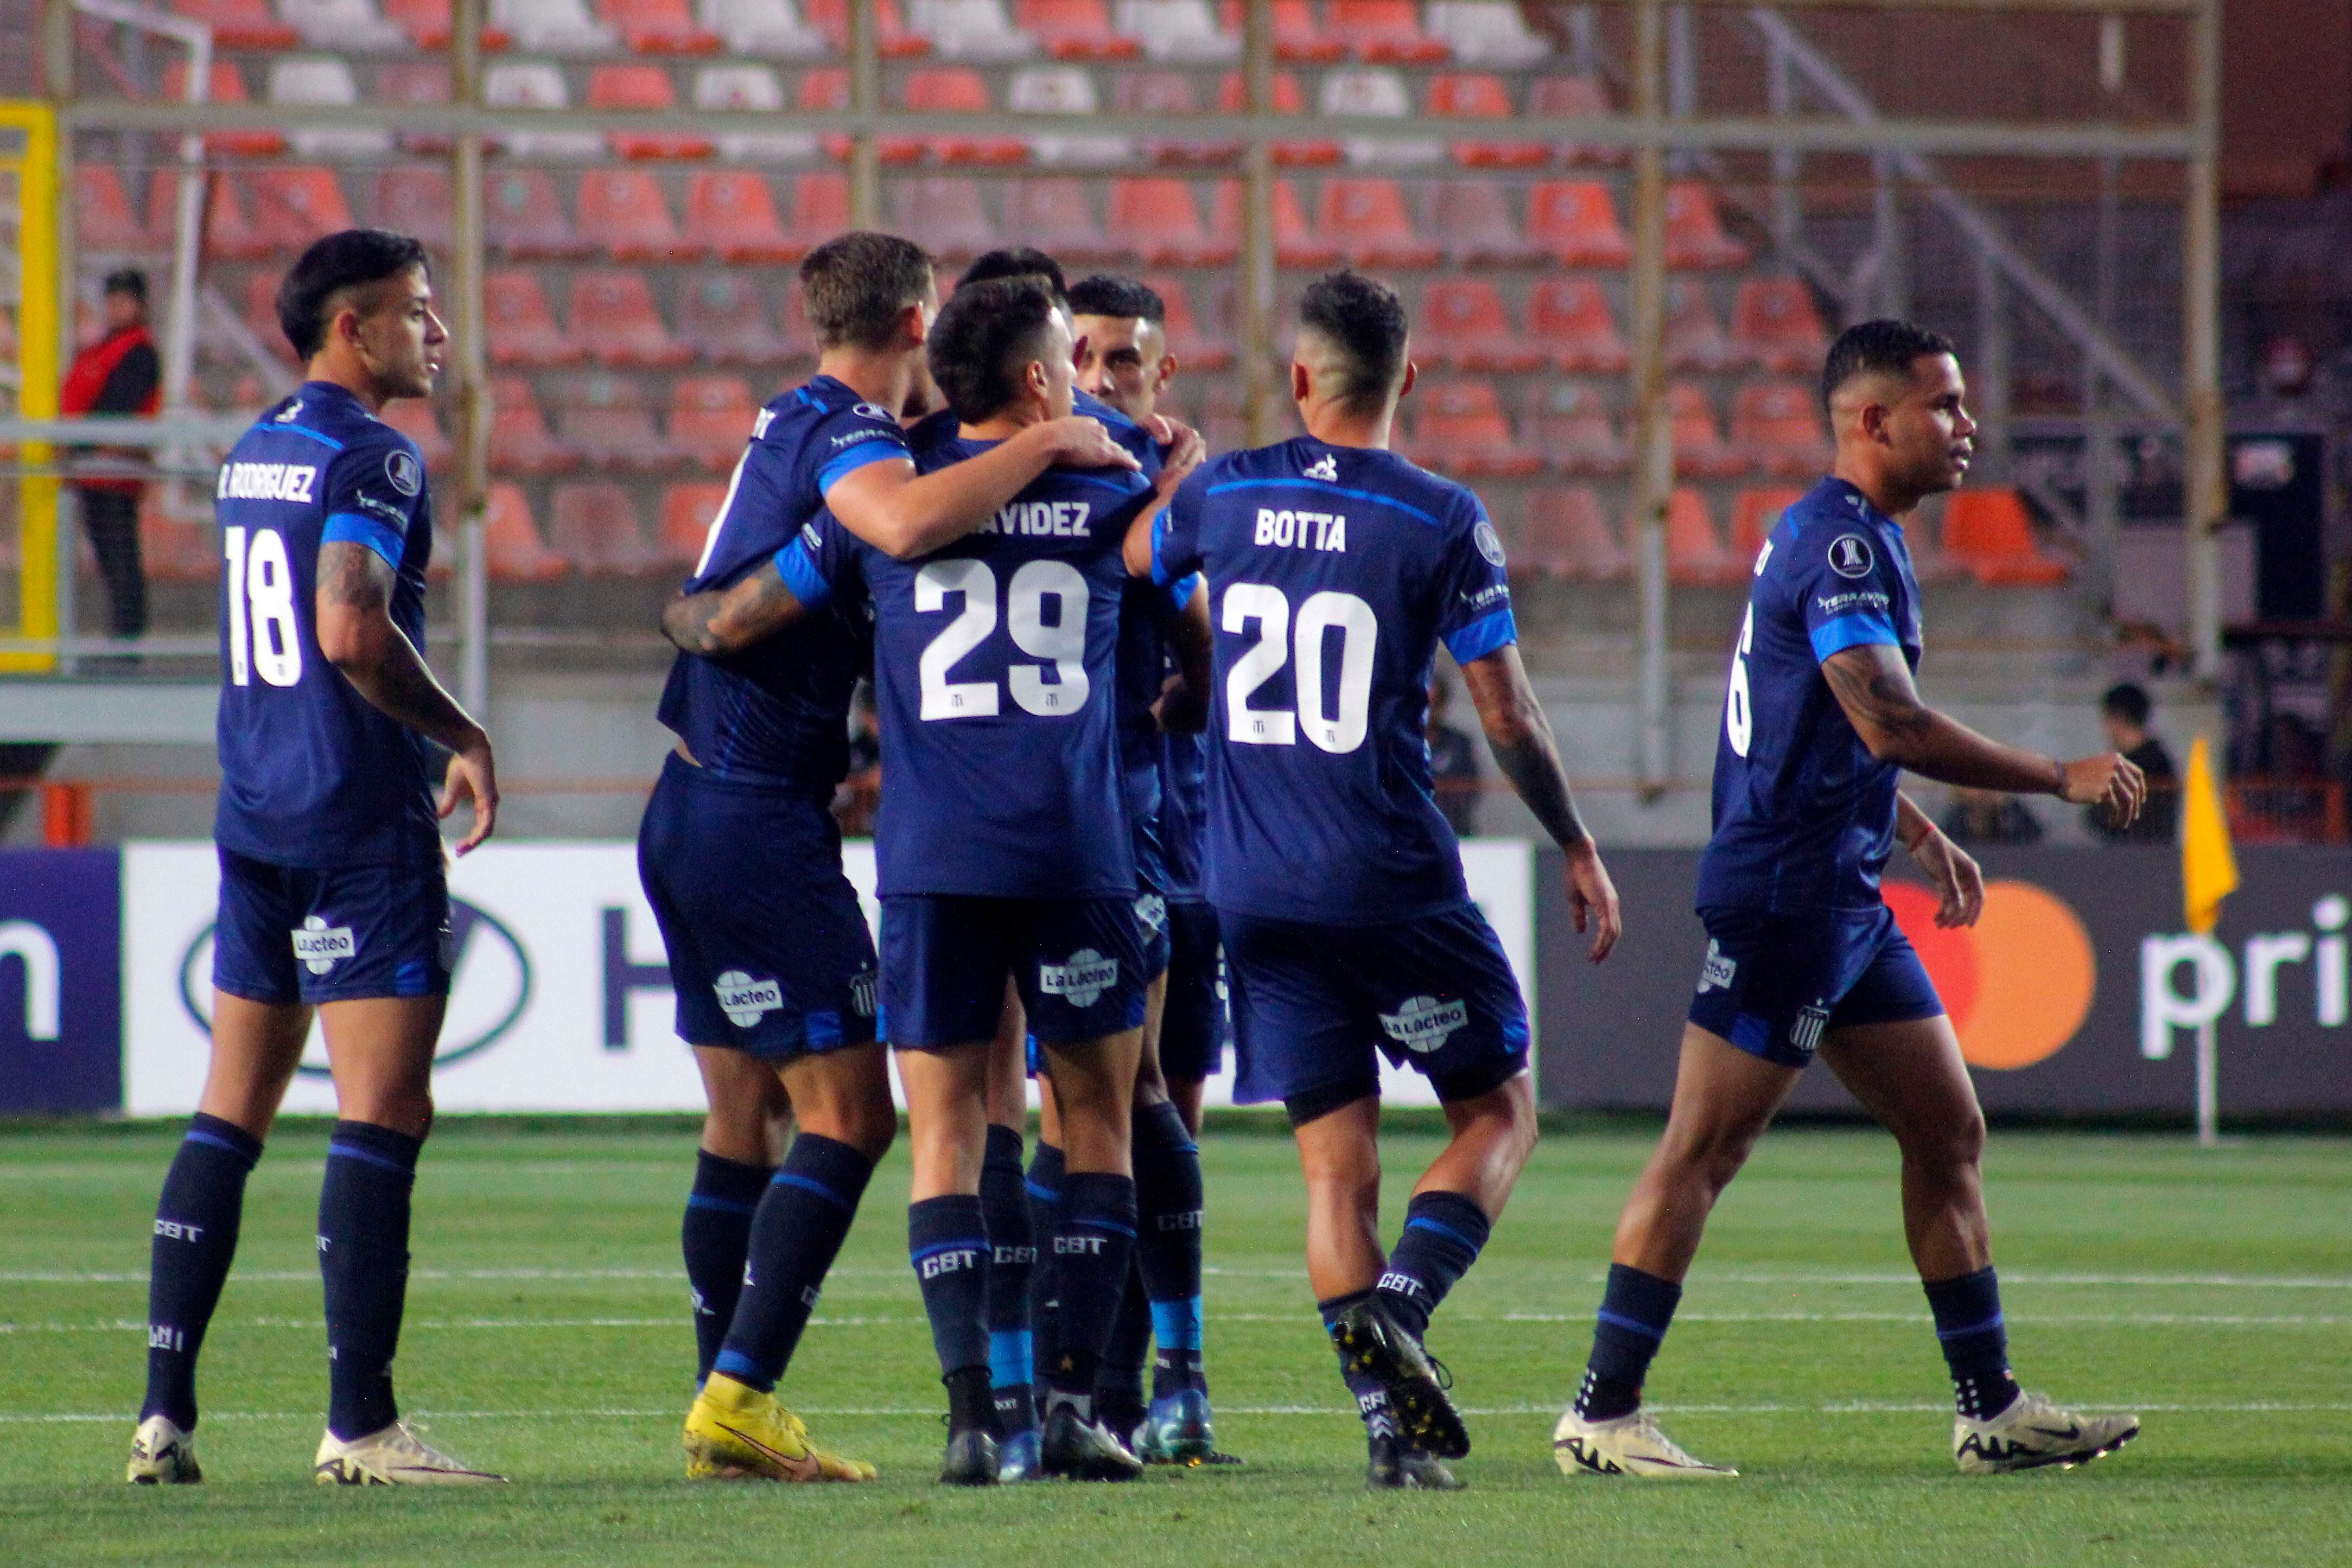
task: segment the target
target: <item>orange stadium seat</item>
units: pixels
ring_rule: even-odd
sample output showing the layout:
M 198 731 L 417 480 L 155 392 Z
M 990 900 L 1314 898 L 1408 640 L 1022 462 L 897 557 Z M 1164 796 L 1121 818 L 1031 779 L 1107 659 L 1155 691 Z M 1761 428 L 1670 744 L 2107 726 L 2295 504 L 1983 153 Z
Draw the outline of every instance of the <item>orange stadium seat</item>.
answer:
M 582 455 L 553 436 L 528 379 L 520 376 L 493 377 L 489 389 L 493 413 L 488 441 L 490 467 L 495 473 L 538 476 L 572 472 L 581 465 Z
M 110 165 L 79 162 L 73 170 L 77 241 L 85 254 L 142 253 L 149 248 L 148 236 L 135 211 L 119 172 Z
M 511 583 L 546 582 L 568 574 L 571 567 L 562 556 L 546 546 L 532 517 L 528 499 L 520 486 L 511 483 L 497 483 L 490 486 L 487 499 L 484 542 L 486 565 L 492 580 Z
M 267 0 L 173 0 L 172 11 L 178 16 L 210 25 L 215 47 L 233 50 L 278 50 L 296 47 L 301 41 L 298 31 L 271 14 Z
M 1727 586 L 1741 582 L 1750 574 L 1750 562 L 1738 559 L 1726 549 L 1706 500 L 1696 488 L 1679 486 L 1670 495 L 1665 521 L 1667 568 L 1670 583 L 1692 586 Z
M 677 101 L 669 71 L 662 66 L 646 64 L 600 65 L 591 71 L 586 103 L 590 109 L 646 111 L 649 115 L 675 112 Z M 632 160 L 708 159 L 716 150 L 712 141 L 699 136 L 616 131 L 608 133 L 607 141 L 614 155 Z
M 1019 0 L 1017 17 L 1019 27 L 1034 37 L 1047 54 L 1057 59 L 1118 60 L 1134 58 L 1140 51 L 1140 42 L 1116 30 L 1102 0 Z
M 1327 16 L 1330 31 L 1349 43 L 1357 57 L 1367 62 L 1427 66 L 1445 61 L 1452 52 L 1447 43 L 1423 31 L 1417 0 L 1330 0 Z
M 798 260 L 811 248 L 782 229 L 767 181 L 750 169 L 698 172 L 688 185 L 684 241 L 726 263 L 791 263 Z
M 1125 254 L 1125 247 L 1107 241 L 1102 225 L 1095 219 L 1084 181 L 1075 178 L 1059 177 L 1008 181 L 1003 190 L 1003 230 L 1071 264 L 1082 266 L 1108 262 Z
M 1703 478 L 1737 478 L 1746 476 L 1752 468 L 1751 457 L 1724 441 L 1712 406 L 1704 391 L 1694 382 L 1677 381 L 1667 389 L 1675 476 Z
M 275 303 L 279 276 L 270 271 L 257 271 L 247 278 L 245 287 L 241 320 L 257 341 L 278 360 L 289 365 L 294 362 L 293 348 L 280 328 Z
M 1514 564 L 1549 577 L 1595 581 L 1623 580 L 1633 574 L 1633 560 L 1606 519 L 1599 497 L 1589 485 L 1538 490 L 1528 496 L 1522 537 Z
M 285 152 L 288 140 L 278 131 L 256 128 L 209 132 L 203 139 L 203 149 L 209 157 L 267 157 Z M 251 101 L 242 75 L 234 63 L 215 59 L 206 76 L 208 102 L 243 104 Z M 160 98 L 163 102 L 184 103 L 187 79 L 187 61 L 176 57 L 166 64 Z
M 1810 288 L 1799 277 L 1780 277 L 1746 279 L 1739 284 L 1733 312 L 1732 340 L 1763 369 L 1775 373 L 1805 373 L 1820 370 L 1830 340 Z
M 648 283 L 642 273 L 628 269 L 583 270 L 572 278 L 568 313 L 574 325 L 574 336 L 595 362 L 611 366 L 667 368 L 691 361 L 692 351 L 677 343 L 669 334 L 655 307 Z
M 1572 372 L 1621 373 L 1630 366 L 1630 356 L 1599 283 L 1589 279 L 1546 278 L 1538 283 L 1530 298 L 1528 319 L 1529 336 L 1546 348 L 1557 368 Z
M 1565 475 L 1606 478 L 1622 477 L 1631 467 L 1628 444 L 1619 437 L 1612 416 L 1598 388 L 1576 381 L 1555 381 L 1538 386 L 1531 399 L 1527 426 L 1529 444 L 1551 468 Z
M 1288 167 L 1330 166 L 1344 162 L 1345 149 L 1336 138 L 1275 141 L 1269 153 L 1275 163 Z M 1305 97 L 1297 78 L 1288 72 L 1279 72 L 1273 78 L 1273 113 L 1283 116 L 1305 116 Z M 1219 91 L 1220 112 L 1234 116 L 1247 112 L 1246 90 L 1240 72 L 1227 73 L 1221 80 Z
M 1345 42 L 1325 34 L 1317 22 L 1309 0 L 1268 0 L 1272 9 L 1276 58 L 1286 63 L 1330 64 L 1344 58 L 1348 51 Z M 1244 32 L 1241 0 L 1221 0 L 1221 32 L 1238 38 Z
M 689 567 L 699 561 L 728 492 L 727 485 L 689 481 L 667 486 L 662 497 L 657 531 L 659 547 L 664 558 L 674 566 Z M 740 453 L 744 444 L 740 432 L 730 461 Z
M 449 67 L 435 61 L 387 62 L 376 67 L 372 99 L 384 104 L 430 107 L 448 104 L 452 94 Z M 407 152 L 421 154 L 446 154 L 451 150 L 452 139 L 444 132 L 398 131 L 397 141 Z
M 1430 115 L 1477 119 L 1511 119 L 1515 113 L 1508 89 L 1500 77 L 1488 73 L 1438 74 L 1430 83 L 1427 104 Z M 1467 167 L 1519 169 L 1542 167 L 1551 162 L 1552 151 L 1546 142 L 1465 141 L 1453 141 L 1450 152 L 1456 162 Z
M 961 67 L 927 68 L 910 73 L 904 87 L 903 105 L 909 112 L 929 114 L 990 113 L 993 107 L 985 79 L 977 69 Z M 1027 143 L 1019 138 L 980 135 L 934 137 L 926 142 L 931 157 L 941 163 L 982 166 L 1000 166 L 1024 162 L 1030 154 Z
M 263 168 L 251 174 L 253 225 L 257 236 L 273 251 L 297 255 L 320 237 L 356 226 L 351 210 L 333 171 L 321 165 Z
M 1673 371 L 1719 373 L 1734 368 L 1743 358 L 1727 339 L 1703 284 L 1690 279 L 1675 279 L 1668 287 L 1663 346 L 1668 367 Z
M 978 185 L 968 177 L 929 176 L 901 181 L 892 192 L 898 226 L 901 232 L 920 234 L 926 246 L 940 257 L 965 261 L 998 246 L 998 231 L 987 214 Z
M 1529 191 L 1527 237 L 1564 267 L 1616 269 L 1629 265 L 1632 255 L 1608 186 L 1596 181 L 1545 181 L 1534 184 Z
M 1185 369 L 1211 371 L 1230 368 L 1234 357 L 1231 342 L 1205 336 L 1199 326 L 1188 292 L 1180 278 L 1153 276 L 1143 280 L 1161 297 L 1165 312 L 1165 328 L 1169 350 Z
M 557 437 L 578 451 L 591 468 L 646 474 L 669 473 L 693 465 L 694 454 L 663 437 L 656 430 L 650 403 L 642 386 L 633 380 L 602 372 L 567 380 L 555 413 Z
M 553 492 L 551 543 L 576 570 L 593 577 L 643 577 L 668 568 L 665 554 L 644 537 L 635 500 L 626 487 L 608 481 L 559 485 Z
M 1579 75 L 1545 77 L 1537 80 L 1530 90 L 1529 111 L 1532 116 L 1551 118 L 1605 119 L 1612 112 L 1604 86 L 1595 78 Z M 1622 147 L 1570 142 L 1557 143 L 1556 152 L 1566 162 L 1609 167 L 1627 162 L 1630 151 Z
M 1181 120 L 1201 114 L 1201 103 L 1190 76 L 1181 71 L 1145 70 L 1121 72 L 1113 82 L 1113 105 L 1118 113 L 1149 120 Z M 1150 163 L 1177 166 L 1217 165 L 1237 162 L 1244 147 L 1239 140 L 1203 141 L 1200 139 L 1154 138 L 1142 142 L 1143 156 Z
M 1712 191 L 1703 181 L 1671 181 L 1665 190 L 1665 242 L 1667 265 L 1679 268 L 1731 268 L 1746 266 L 1750 257 L 1749 248 L 1725 233 Z
M 876 0 L 877 51 L 885 57 L 898 59 L 920 56 L 930 52 L 930 41 L 908 28 L 897 0 Z M 845 57 L 850 51 L 849 5 L 853 0 L 803 0 L 803 21 L 826 34 L 835 53 Z
M 1213 240 L 1204 227 L 1191 181 L 1168 177 L 1116 178 L 1110 186 L 1108 233 L 1145 265 L 1159 267 L 1223 267 L 1230 264 L 1237 254 L 1234 246 Z
M 790 232 L 794 239 L 811 248 L 850 229 L 851 196 L 847 176 L 831 173 L 812 173 L 797 176 L 793 188 L 793 214 Z
M 1785 486 L 1743 488 L 1735 498 L 1731 530 L 1730 551 L 1736 559 L 1754 559 L 1784 510 L 1802 497 L 1804 490 Z
M 1732 445 L 1751 455 L 1759 469 L 1776 477 L 1811 479 L 1828 470 L 1832 449 L 1811 390 L 1803 381 L 1779 380 L 1748 383 L 1735 397 L 1731 434 Z
M 2064 580 L 2071 572 L 2065 562 L 2042 555 L 2033 539 L 2030 517 L 2021 495 L 2013 489 L 1963 489 L 1952 493 L 1947 499 L 1942 528 L 1942 553 L 1987 585 L 2051 585 Z
M 1508 208 L 1504 186 L 1492 179 L 1453 179 L 1438 183 L 1432 197 L 1431 228 L 1454 266 L 1467 267 L 1535 265 L 1547 259 L 1544 252 L 1523 239 Z
M 493 364 L 507 366 L 563 366 L 579 364 L 585 357 L 584 350 L 564 333 L 553 316 L 537 274 L 526 268 L 495 269 L 485 274 L 485 312 L 488 358 Z
M 625 45 L 635 54 L 702 56 L 719 53 L 724 45 L 719 35 L 705 29 L 697 23 L 685 0 L 600 0 L 599 10 L 603 20 L 618 30 Z
M 1444 256 L 1441 246 L 1419 237 L 1400 186 L 1392 180 L 1372 176 L 1325 179 L 1318 209 L 1317 232 L 1336 241 L 1348 258 L 1357 266 L 1378 268 L 1423 268 L 1436 266 Z
M 713 272 L 688 279 L 680 290 L 678 340 L 698 358 L 711 362 L 766 366 L 781 364 L 793 356 L 768 316 L 761 288 L 749 277 L 737 273 Z
M 1543 350 L 1520 331 L 1496 287 L 1484 279 L 1450 279 L 1432 282 L 1422 296 L 1414 336 L 1417 356 L 1433 364 L 1476 371 L 1520 373 L 1535 371 L 1546 363 Z
M 679 234 L 656 179 L 643 170 L 597 167 L 583 172 L 578 193 L 578 217 L 581 233 L 596 240 L 604 253 L 618 261 L 656 262 L 693 260 L 699 249 Z
M 824 67 L 803 71 L 795 89 L 796 108 L 805 113 L 845 112 L 851 108 L 851 84 L 847 68 Z M 882 136 L 877 138 L 877 152 L 885 163 L 910 163 L 921 161 L 925 145 L 920 138 Z M 845 133 L 831 132 L 820 138 L 825 155 L 837 162 L 847 162 L 852 156 L 856 139 Z
M 585 257 L 594 247 L 577 232 L 565 212 L 552 177 L 545 170 L 506 168 L 486 174 L 484 184 L 484 225 L 490 249 L 515 259 L 563 259 Z
M 1310 268 L 1328 267 L 1339 258 L 1341 249 L 1310 228 L 1294 185 L 1287 179 L 1275 182 L 1275 240 L 1277 264 L 1285 268 Z M 1220 181 L 1214 198 L 1211 233 L 1219 242 L 1230 244 L 1238 251 L 1243 234 L 1243 185 L 1238 180 Z
M 209 260 L 259 260 L 268 256 L 273 247 L 254 224 L 250 201 L 245 183 L 233 173 L 216 171 L 207 175 L 203 229 L 203 256 Z M 176 171 L 157 169 L 152 179 L 150 211 L 159 223 L 169 224 L 174 213 L 178 178 Z
M 377 417 L 415 443 L 428 471 L 438 473 L 446 469 L 454 458 L 454 446 L 444 433 L 434 403 L 430 400 L 401 398 L 386 402 Z
M 672 387 L 668 419 L 668 439 L 706 468 L 728 469 L 742 454 L 759 412 L 745 383 L 740 376 L 681 376 Z
M 372 196 L 377 226 L 414 235 L 434 250 L 446 252 L 452 244 L 453 200 L 447 168 L 434 164 L 391 166 L 379 172 Z
M 1412 453 L 1415 461 L 1449 474 L 1474 476 L 1519 477 L 1540 472 L 1542 458 L 1515 440 L 1493 383 L 1480 380 L 1456 382 L 1419 391 L 1412 402 L 1417 405 Z
M 790 357 L 795 360 L 815 361 L 819 352 L 814 331 L 807 319 L 803 292 L 796 277 L 787 287 L 782 315 L 782 334 Z

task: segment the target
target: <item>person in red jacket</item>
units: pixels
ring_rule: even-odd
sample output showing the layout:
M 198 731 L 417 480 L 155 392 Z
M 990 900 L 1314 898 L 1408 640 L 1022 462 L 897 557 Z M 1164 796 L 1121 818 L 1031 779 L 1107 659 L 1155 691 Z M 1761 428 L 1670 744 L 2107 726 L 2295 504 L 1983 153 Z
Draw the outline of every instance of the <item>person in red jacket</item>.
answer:
M 98 414 L 152 417 L 160 407 L 160 359 L 147 326 L 147 287 L 143 273 L 125 268 L 105 278 L 103 301 L 106 336 L 77 355 L 60 388 L 60 413 L 68 419 Z M 142 635 L 147 626 L 146 586 L 141 556 L 138 513 L 144 480 L 132 476 L 92 476 L 75 480 L 82 518 L 110 597 L 110 632 L 120 639 Z M 109 467 L 121 468 L 121 456 L 142 457 L 136 450 L 124 454 L 109 453 Z M 89 455 L 101 449 L 79 448 L 77 455 Z

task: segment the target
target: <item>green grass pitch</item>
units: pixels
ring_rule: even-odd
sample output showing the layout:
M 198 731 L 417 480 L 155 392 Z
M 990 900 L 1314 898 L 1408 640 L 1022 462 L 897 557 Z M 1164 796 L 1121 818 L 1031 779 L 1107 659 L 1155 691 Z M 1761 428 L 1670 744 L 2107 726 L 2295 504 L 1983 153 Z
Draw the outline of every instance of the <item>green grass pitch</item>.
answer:
M 240 1257 L 205 1354 L 201 1489 L 130 1489 L 121 1469 L 141 1385 L 146 1228 L 177 1128 L 0 1132 L 0 1562 L 1010 1563 L 2328 1563 L 2352 1556 L 2352 1145 L 2275 1137 L 2201 1153 L 2179 1137 L 1997 1134 L 1987 1166 L 2013 1346 L 2021 1377 L 2070 1401 L 2140 1409 L 2142 1439 L 2084 1470 L 1969 1480 L 1952 1470 L 1945 1375 L 1900 1242 L 1892 1145 L 1867 1131 L 1790 1129 L 1771 1135 L 1720 1210 L 1649 1393 L 1684 1443 L 1745 1473 L 1718 1487 L 1568 1482 L 1552 1468 L 1548 1430 L 1581 1365 L 1613 1218 L 1652 1134 L 1621 1125 L 1548 1134 L 1484 1260 L 1437 1317 L 1431 1343 L 1452 1365 L 1475 1441 L 1460 1495 L 1365 1494 L 1360 1435 L 1316 1324 L 1300 1262 L 1302 1206 L 1287 1140 L 1227 1129 L 1207 1138 L 1210 1362 L 1222 1444 L 1250 1461 L 1244 1469 L 1154 1473 L 1127 1488 L 1046 1485 L 969 1495 L 934 1485 L 942 1399 L 903 1244 L 904 1157 L 881 1173 L 782 1392 L 823 1437 L 883 1468 L 872 1489 L 688 1485 L 677 1446 L 692 1364 L 676 1237 L 694 1134 L 677 1121 L 583 1131 L 445 1125 L 417 1183 L 414 1277 L 399 1375 L 405 1407 L 463 1457 L 513 1475 L 499 1491 L 341 1493 L 310 1483 L 325 1391 L 312 1232 L 324 1127 L 282 1128 L 250 1187 Z M 1391 1138 L 1389 1225 L 1434 1143 L 1424 1130 Z

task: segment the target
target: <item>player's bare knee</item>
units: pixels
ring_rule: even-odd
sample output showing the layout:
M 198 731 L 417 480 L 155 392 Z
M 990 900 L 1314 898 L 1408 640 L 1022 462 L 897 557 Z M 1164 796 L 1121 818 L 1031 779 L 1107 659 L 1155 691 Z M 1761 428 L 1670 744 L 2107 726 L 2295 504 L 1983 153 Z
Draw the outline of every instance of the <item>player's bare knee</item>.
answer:
M 1971 1107 L 1964 1114 L 1927 1124 L 1906 1125 L 1895 1134 L 1906 1164 L 1928 1177 L 1948 1181 L 1972 1181 L 1980 1165 L 1986 1139 L 1986 1126 L 1980 1111 Z

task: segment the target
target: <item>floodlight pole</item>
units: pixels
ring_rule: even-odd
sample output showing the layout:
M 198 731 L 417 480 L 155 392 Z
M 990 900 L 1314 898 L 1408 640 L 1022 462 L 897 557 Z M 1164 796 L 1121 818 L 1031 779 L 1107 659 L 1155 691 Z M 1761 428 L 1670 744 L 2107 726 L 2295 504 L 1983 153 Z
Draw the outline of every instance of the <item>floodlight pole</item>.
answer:
M 870 120 L 879 110 L 881 96 L 877 0 L 852 0 L 849 8 L 850 37 L 850 106 L 854 112 L 870 118 L 853 138 L 850 182 L 851 225 L 854 228 L 869 230 L 878 227 L 880 220 L 878 138 Z
M 457 483 L 451 498 L 457 523 L 460 626 L 459 697 L 468 712 L 486 724 L 489 678 L 488 588 L 486 556 L 486 524 L 488 486 L 488 439 L 492 415 L 487 374 L 484 250 L 484 136 L 470 127 L 454 137 L 452 159 L 452 264 L 447 299 L 457 375 Z M 485 0 L 455 0 L 451 45 L 453 99 L 471 110 L 482 107 L 481 32 L 485 17 Z
M 2194 149 L 2188 162 L 2184 227 L 2184 526 L 2189 597 L 2187 628 L 2193 674 L 2208 682 L 2221 675 L 2221 591 L 2218 528 L 2227 518 L 2227 496 L 2224 474 L 2225 413 L 2219 381 L 2220 311 L 2219 140 L 2221 62 L 2221 0 L 2200 0 L 2190 26 L 2189 92 Z
M 1654 138 L 1634 152 L 1630 303 L 1633 442 L 1631 521 L 1640 604 L 1638 776 L 1644 801 L 1659 800 L 1670 783 L 1670 686 L 1665 521 L 1673 478 L 1673 450 L 1663 341 L 1666 277 L 1664 248 L 1664 150 Z M 1636 121 L 1654 128 L 1661 118 L 1665 73 L 1664 23 L 1661 0 L 1640 0 L 1635 8 L 1630 111 Z
M 1244 244 L 1241 278 L 1244 415 L 1248 441 L 1254 446 L 1272 444 L 1280 434 L 1275 356 L 1276 278 L 1274 209 L 1275 189 L 1270 142 L 1263 133 L 1251 136 L 1245 155 Z M 1244 7 L 1243 70 L 1248 114 L 1262 118 L 1274 113 L 1275 40 L 1272 7 L 1263 0 L 1250 0 Z

